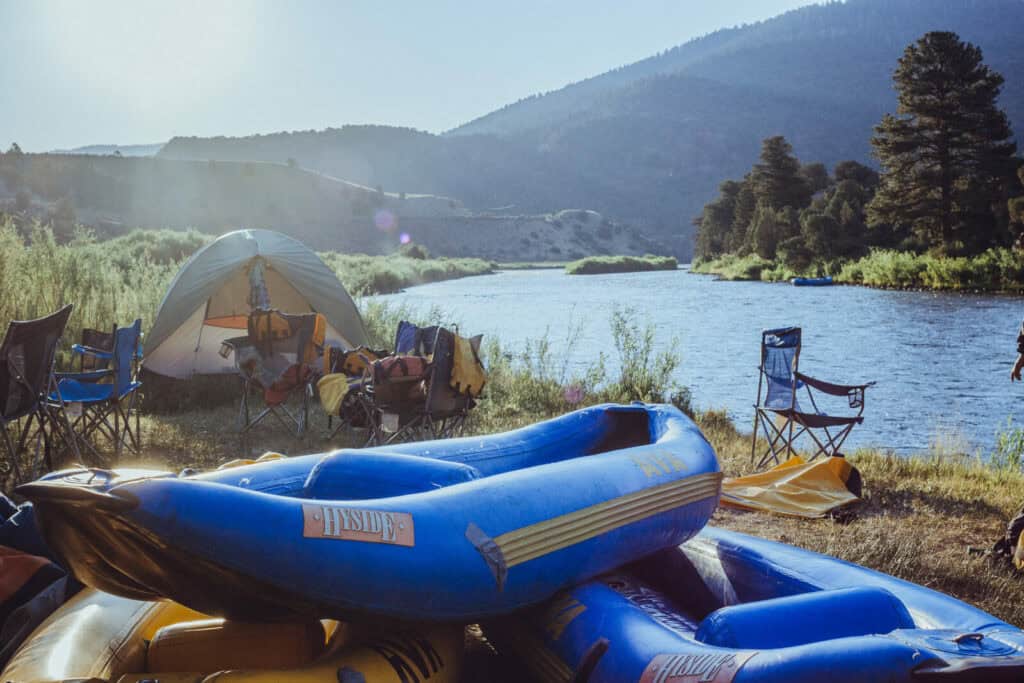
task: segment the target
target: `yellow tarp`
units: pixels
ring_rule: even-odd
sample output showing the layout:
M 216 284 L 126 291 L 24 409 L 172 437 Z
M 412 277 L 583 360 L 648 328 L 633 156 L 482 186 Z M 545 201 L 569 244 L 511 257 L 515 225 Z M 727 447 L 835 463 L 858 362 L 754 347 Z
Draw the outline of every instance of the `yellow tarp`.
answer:
M 339 415 L 342 402 L 352 385 L 360 383 L 363 379 L 350 377 L 343 373 L 333 373 L 324 376 L 318 381 L 317 386 L 321 404 L 327 414 L 333 416 Z
M 805 518 L 819 518 L 838 508 L 859 501 L 857 497 L 845 487 L 853 467 L 843 457 L 833 457 L 808 463 L 797 456 L 765 472 L 724 480 L 721 504 L 744 509 L 769 512 Z
M 486 382 L 486 373 L 479 359 L 476 347 L 479 345 L 479 337 L 472 339 L 467 339 L 458 335 L 454 335 L 453 366 L 450 378 L 450 386 L 457 391 L 475 398 L 480 395 Z

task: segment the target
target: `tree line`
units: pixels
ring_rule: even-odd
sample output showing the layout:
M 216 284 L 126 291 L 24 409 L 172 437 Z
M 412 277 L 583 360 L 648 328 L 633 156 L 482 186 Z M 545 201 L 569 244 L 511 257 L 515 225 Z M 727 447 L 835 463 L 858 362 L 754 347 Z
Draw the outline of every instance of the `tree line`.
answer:
M 721 183 L 718 195 L 696 219 L 696 258 L 707 261 L 726 254 L 755 254 L 800 272 L 865 255 L 872 246 L 944 256 L 970 256 L 1024 239 L 1024 172 L 1006 115 L 997 104 L 1004 78 L 984 64 L 981 50 L 950 32 L 930 32 L 904 50 L 893 76 L 898 98 L 897 113 L 884 116 L 870 141 L 881 172 L 851 160 L 838 163 L 830 175 L 821 163 L 801 164 L 783 136 L 769 137 L 763 141 L 759 162 L 741 179 Z

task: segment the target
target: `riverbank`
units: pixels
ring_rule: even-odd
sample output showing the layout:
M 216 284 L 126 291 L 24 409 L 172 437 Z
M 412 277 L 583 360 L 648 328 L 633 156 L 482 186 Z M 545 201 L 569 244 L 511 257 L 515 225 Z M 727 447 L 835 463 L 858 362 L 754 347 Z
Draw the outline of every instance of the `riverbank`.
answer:
M 326 264 L 334 271 L 350 293 L 355 296 L 393 293 L 412 286 L 493 273 L 496 268 L 492 262 L 474 258 L 439 258 L 419 259 L 399 255 L 373 256 L 358 254 L 343 254 L 335 252 L 324 252 L 319 254 Z
M 831 275 L 837 284 L 860 285 L 885 289 L 906 289 L 940 291 L 999 292 L 1024 293 L 1024 254 L 1007 248 L 991 249 L 974 257 L 944 257 L 891 250 L 877 250 L 858 260 L 832 263 L 830 267 L 812 272 L 794 270 L 780 263 L 752 254 L 744 256 L 727 255 L 711 260 L 693 262 L 690 272 L 715 275 L 723 279 L 773 282 L 786 281 L 794 277 L 813 277 L 823 274 Z
M 582 275 L 656 271 L 663 270 L 674 270 L 678 268 L 678 263 L 676 257 L 670 257 L 647 255 L 640 257 L 619 255 L 621 256 L 591 256 L 568 263 L 565 267 L 566 273 L 570 275 Z

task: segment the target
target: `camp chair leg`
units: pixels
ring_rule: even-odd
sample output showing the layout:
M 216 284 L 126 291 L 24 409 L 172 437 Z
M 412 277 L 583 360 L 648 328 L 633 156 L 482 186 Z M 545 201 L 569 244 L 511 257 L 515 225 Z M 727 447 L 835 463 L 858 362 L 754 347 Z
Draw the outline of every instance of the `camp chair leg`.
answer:
M 7 455 L 7 465 L 5 474 L 4 489 L 9 490 L 8 486 L 12 487 L 20 482 L 21 475 L 18 460 L 18 452 L 9 432 L 9 423 L 0 425 L 0 431 Z

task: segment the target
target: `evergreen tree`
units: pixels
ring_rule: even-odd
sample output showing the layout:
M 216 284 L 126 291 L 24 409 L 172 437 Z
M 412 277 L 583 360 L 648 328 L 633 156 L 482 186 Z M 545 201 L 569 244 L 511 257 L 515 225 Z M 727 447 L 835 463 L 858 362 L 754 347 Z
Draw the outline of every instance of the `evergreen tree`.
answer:
M 886 115 L 877 127 L 871 144 L 883 168 L 878 191 L 868 210 L 872 224 L 888 224 L 897 231 L 911 229 L 926 245 L 946 251 L 980 251 L 999 240 L 999 231 L 993 207 L 1001 203 L 1015 148 L 1005 114 L 995 105 L 1004 79 L 983 63 L 981 50 L 950 32 L 930 32 L 906 49 L 893 75 L 898 94 L 897 115 Z
M 741 254 L 746 254 L 754 249 L 748 238 L 749 231 L 757 209 L 757 201 L 752 186 L 750 175 L 748 174 L 741 184 L 735 201 L 733 222 L 728 243 L 730 251 Z
M 828 188 L 831 183 L 831 179 L 824 164 L 820 162 L 815 162 L 803 165 L 800 172 L 808 186 L 812 194 L 820 192 Z
M 1008 211 L 1010 221 L 1014 223 L 1015 230 L 1019 235 L 1024 236 L 1024 196 L 1017 196 L 1008 200 Z M 1017 170 L 1017 175 L 1019 179 L 1021 186 L 1024 186 L 1024 165 L 1020 165 Z M 1018 188 L 1018 194 L 1022 188 Z
M 731 249 L 729 244 L 734 217 L 737 196 L 740 191 L 742 184 L 736 181 L 727 180 L 720 185 L 720 194 L 718 198 L 705 206 L 701 215 L 696 222 L 697 228 L 695 254 L 698 258 L 705 259 L 713 258 Z
M 877 187 L 879 180 L 879 174 L 873 169 L 854 160 L 847 160 L 838 163 L 835 167 L 833 175 L 837 184 L 845 180 L 851 180 L 855 182 L 864 189 L 872 191 Z
M 812 194 L 811 189 L 801 172 L 801 165 L 792 152 L 792 147 L 783 136 L 774 136 L 764 139 L 760 156 L 761 162 L 755 165 L 750 177 L 754 194 L 758 204 L 763 204 L 773 209 L 780 209 L 787 206 L 799 209 L 809 205 Z

